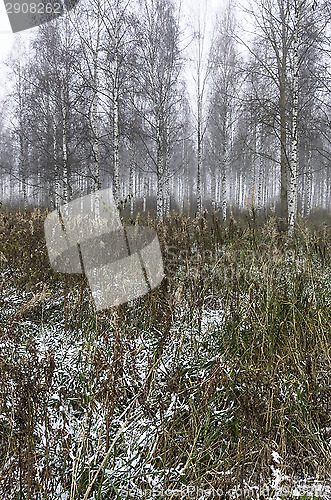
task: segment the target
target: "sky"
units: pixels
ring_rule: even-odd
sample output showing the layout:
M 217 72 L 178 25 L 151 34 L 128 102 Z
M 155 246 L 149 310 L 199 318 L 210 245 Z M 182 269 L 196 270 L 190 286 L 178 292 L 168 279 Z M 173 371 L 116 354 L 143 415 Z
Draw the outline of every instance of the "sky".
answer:
M 4 0 L 0 0 L 0 60 L 3 60 L 10 50 L 12 45 L 12 41 L 14 40 L 14 36 L 11 31 L 9 20 L 5 9 L 5 5 L 3 1 Z
M 9 55 L 16 39 L 19 37 L 24 38 L 28 38 L 32 30 L 28 30 L 25 32 L 13 34 L 11 31 L 9 20 L 5 8 L 4 0 L 0 0 L 0 99 L 6 91 L 8 87 L 8 83 L 6 67 L 3 63 Z
M 15 40 L 19 37 L 24 39 L 30 37 L 32 32 L 36 30 L 36 28 L 31 30 L 26 30 L 20 33 L 14 34 L 12 33 L 8 17 L 5 8 L 5 1 L 0 0 L 0 99 L 8 89 L 8 74 L 6 70 L 6 66 L 2 64 L 10 53 L 14 45 Z M 182 0 L 182 10 L 184 15 L 189 16 L 200 11 L 205 11 L 204 7 L 208 4 L 208 21 L 211 22 L 215 19 L 216 12 L 223 6 L 226 0 Z
M 13 45 L 15 38 L 19 35 L 11 33 L 10 23 L 5 9 L 5 2 L 2 0 L 0 0 L 0 61 L 3 61 L 9 53 Z M 198 0 L 183 0 L 184 11 L 188 12 L 192 10 L 192 6 L 196 4 L 208 2 L 214 12 L 221 6 L 223 5 L 224 1 L 222 0 L 202 0 L 202 2 Z M 26 37 L 31 30 L 27 30 L 26 32 L 22 32 Z
M 4 1 L 0 0 L 0 98 L 6 90 L 6 72 L 4 67 L 1 63 L 7 56 L 11 50 L 15 35 L 11 34 L 9 20 L 6 13 L 5 8 Z

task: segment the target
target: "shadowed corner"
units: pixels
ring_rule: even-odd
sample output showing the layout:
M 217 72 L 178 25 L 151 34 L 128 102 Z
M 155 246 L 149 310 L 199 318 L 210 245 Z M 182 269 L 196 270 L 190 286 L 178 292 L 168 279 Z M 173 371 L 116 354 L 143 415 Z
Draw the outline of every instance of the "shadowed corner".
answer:
M 38 2 L 33 0 L 27 1 L 23 0 L 15 1 L 16 3 L 4 1 L 11 28 L 13 33 L 15 33 L 36 27 L 53 20 L 61 16 L 68 11 L 75 7 L 79 0 L 53 0 L 38 0 Z

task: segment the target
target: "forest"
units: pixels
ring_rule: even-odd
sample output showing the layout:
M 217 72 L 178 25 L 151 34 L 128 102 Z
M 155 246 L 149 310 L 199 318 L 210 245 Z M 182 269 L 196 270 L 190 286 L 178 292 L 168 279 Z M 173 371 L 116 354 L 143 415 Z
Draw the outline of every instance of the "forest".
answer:
M 31 29 L 28 37 L 16 33 L 12 52 L 0 64 L 7 85 L 0 94 L 0 498 L 6 500 L 73 500 L 206 498 L 269 500 L 329 500 L 331 496 L 331 311 L 331 236 L 330 35 L 331 7 L 327 0 L 234 0 L 81 0 L 60 18 Z M 98 311 L 86 275 L 54 270 L 45 236 L 45 219 L 76 199 L 110 188 L 121 221 L 127 229 L 145 225 L 157 233 L 165 275 L 160 285 L 124 303 Z
M 24 207 L 35 205 L 52 208 L 97 188 L 112 186 L 116 203 L 127 201 L 132 214 L 136 209 L 156 211 L 158 220 L 179 209 L 201 212 L 203 208 L 220 211 L 224 221 L 230 207 L 249 208 L 259 211 L 275 210 L 292 228 L 298 213 L 306 217 L 315 208 L 330 210 L 330 8 L 327 2 L 259 0 L 243 12 L 230 2 L 217 10 L 213 22 L 208 17 L 208 3 L 200 2 L 186 15 L 184 7 L 165 0 L 147 2 L 92 0 L 80 4 L 63 19 L 40 27 L 27 43 L 18 38 L 15 52 L 7 62 L 10 84 L 1 105 L 1 202 L 6 203 L 20 202 Z

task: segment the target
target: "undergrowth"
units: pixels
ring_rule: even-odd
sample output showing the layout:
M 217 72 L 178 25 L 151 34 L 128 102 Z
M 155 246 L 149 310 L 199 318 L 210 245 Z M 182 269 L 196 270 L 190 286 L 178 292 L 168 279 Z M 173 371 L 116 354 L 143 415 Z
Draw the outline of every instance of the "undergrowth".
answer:
M 55 273 L 49 266 L 43 230 L 45 212 L 35 209 L 29 212 L 3 211 L 0 215 L 0 489 L 2 499 L 36 499 L 195 498 L 216 495 L 220 498 L 294 498 L 289 491 L 285 496 L 279 489 L 305 480 L 312 487 L 313 479 L 328 483 L 331 469 L 330 308 L 331 301 L 330 226 L 299 220 L 292 241 L 283 234 L 276 218 L 260 220 L 249 214 L 234 214 L 227 223 L 221 223 L 216 213 L 192 218 L 182 213 L 174 213 L 160 225 L 149 215 L 125 222 L 155 226 L 162 249 L 166 277 L 158 288 L 143 297 L 112 309 L 96 313 L 88 285 L 84 277 Z M 301 498 L 313 498 L 312 494 L 302 492 Z

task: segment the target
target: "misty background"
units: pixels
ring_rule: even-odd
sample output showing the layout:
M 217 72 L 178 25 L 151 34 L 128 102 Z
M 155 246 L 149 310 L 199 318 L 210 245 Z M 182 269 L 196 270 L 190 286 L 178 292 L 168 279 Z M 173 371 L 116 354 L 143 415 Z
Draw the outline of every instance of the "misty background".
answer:
M 224 221 L 233 208 L 247 208 L 258 213 L 277 212 L 292 225 L 299 214 L 306 216 L 314 209 L 330 209 L 330 8 L 327 2 L 306 0 L 260 0 L 242 5 L 231 2 L 211 2 L 181 3 L 168 0 L 93 0 L 81 3 L 64 17 L 19 35 L 1 35 L 6 44 L 2 44 L 0 121 L 0 199 L 4 204 L 39 205 L 52 209 L 92 190 L 112 186 L 116 203 L 127 207 L 131 214 L 136 210 L 153 210 L 160 221 L 174 209 L 219 211 Z

